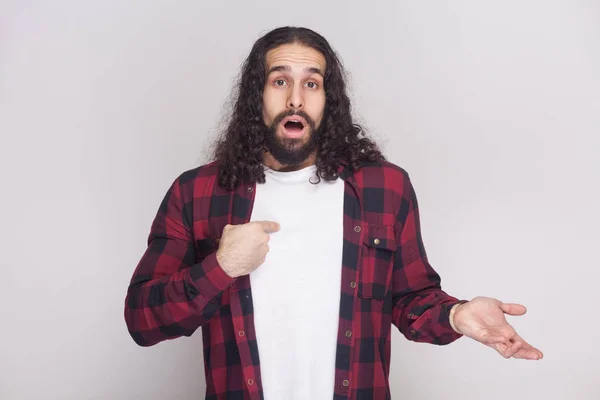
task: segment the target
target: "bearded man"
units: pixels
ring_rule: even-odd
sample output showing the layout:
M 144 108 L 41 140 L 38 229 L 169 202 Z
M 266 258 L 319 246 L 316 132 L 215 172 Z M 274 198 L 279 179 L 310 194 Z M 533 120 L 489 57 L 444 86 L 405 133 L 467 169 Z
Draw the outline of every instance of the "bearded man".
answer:
M 443 292 L 440 277 L 429 263 L 422 240 L 416 194 L 407 171 L 387 161 L 378 147 L 353 120 L 341 63 L 326 39 L 306 28 L 284 27 L 273 30 L 257 40 L 243 66 L 229 124 L 215 145 L 212 162 L 182 173 L 171 185 L 152 224 L 147 247 L 131 279 L 125 302 L 125 319 L 132 338 L 141 346 L 149 346 L 202 330 L 207 389 L 205 399 L 389 399 L 390 338 L 393 325 L 409 340 L 446 346 L 464 335 L 497 350 L 504 358 L 541 359 L 542 353 L 524 341 L 506 321 L 504 314 L 524 315 L 525 307 L 482 296 L 466 301 Z

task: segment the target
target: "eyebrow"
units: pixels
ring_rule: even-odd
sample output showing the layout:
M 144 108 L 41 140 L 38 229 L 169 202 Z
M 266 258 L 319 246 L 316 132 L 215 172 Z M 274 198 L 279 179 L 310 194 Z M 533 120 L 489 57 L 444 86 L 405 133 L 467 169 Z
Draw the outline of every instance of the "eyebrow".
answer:
M 291 73 L 291 67 L 289 66 L 277 65 L 279 66 L 274 66 L 269 69 L 268 74 L 269 75 L 274 72 L 282 72 L 280 71 Z M 320 75 L 323 77 L 324 75 L 321 69 L 314 67 L 308 67 L 304 69 L 304 72 L 311 74 L 315 74 L 315 73 Z

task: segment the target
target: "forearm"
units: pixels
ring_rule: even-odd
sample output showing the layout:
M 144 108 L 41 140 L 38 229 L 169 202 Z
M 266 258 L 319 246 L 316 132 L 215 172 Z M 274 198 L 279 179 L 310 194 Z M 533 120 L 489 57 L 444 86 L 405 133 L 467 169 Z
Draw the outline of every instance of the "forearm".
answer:
M 395 255 L 393 271 L 393 321 L 404 335 L 411 341 L 432 343 L 441 345 L 451 343 L 462 336 L 451 326 L 449 318 L 452 307 L 461 301 L 443 291 L 441 287 L 441 278 L 428 261 L 421 233 L 419 209 L 415 190 L 406 173 L 402 186 L 402 193 L 396 218 L 397 246 L 397 251 Z
M 462 336 L 452 328 L 449 317 L 452 307 L 461 302 L 460 300 L 447 294 L 438 285 L 434 285 L 394 299 L 393 316 L 394 323 L 405 337 L 411 341 L 431 343 L 441 345 L 449 344 Z
M 208 255 L 202 262 L 170 275 L 154 278 L 134 277 L 127 293 L 125 305 L 125 318 L 128 329 L 135 342 L 141 346 L 150 346 L 162 341 L 182 336 L 189 336 L 200 326 L 206 323 L 217 311 L 222 304 L 224 290 L 228 288 L 234 280 L 223 271 L 217 262 L 215 253 Z

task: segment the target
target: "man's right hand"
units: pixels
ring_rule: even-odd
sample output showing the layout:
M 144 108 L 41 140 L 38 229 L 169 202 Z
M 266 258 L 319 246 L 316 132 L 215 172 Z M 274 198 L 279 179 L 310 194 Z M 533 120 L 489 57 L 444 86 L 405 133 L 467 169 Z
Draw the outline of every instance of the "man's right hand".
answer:
M 278 223 L 270 221 L 254 221 L 249 223 L 238 225 L 231 225 L 229 224 L 224 227 L 223 232 L 216 255 L 218 263 L 221 267 L 230 277 L 234 278 L 249 274 L 264 262 L 269 249 L 268 243 L 270 238 L 269 233 L 277 232 L 280 228 Z

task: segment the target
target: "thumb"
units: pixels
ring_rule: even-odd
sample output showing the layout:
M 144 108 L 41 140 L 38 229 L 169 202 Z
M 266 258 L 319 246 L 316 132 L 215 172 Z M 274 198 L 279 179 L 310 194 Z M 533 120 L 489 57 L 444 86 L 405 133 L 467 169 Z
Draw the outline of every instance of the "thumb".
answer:
M 526 313 L 527 309 L 523 305 L 512 303 L 502 303 L 501 306 L 503 312 L 510 315 L 522 315 Z
M 258 223 L 266 233 L 271 233 L 279 231 L 280 227 L 279 223 L 271 221 L 256 221 L 257 225 Z

